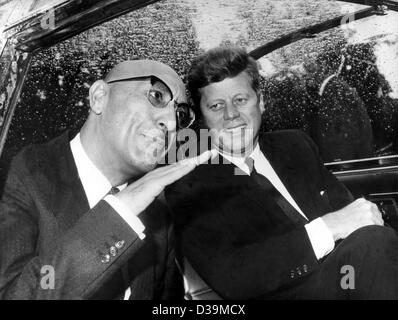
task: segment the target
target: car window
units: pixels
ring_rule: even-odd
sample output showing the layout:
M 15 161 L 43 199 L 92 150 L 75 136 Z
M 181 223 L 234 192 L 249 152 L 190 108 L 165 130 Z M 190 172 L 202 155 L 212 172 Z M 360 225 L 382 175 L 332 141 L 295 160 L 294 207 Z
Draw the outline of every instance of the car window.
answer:
M 398 153 L 397 137 L 398 133 L 398 72 L 398 12 L 389 12 L 388 15 L 373 16 L 354 23 L 346 28 L 336 28 L 318 36 L 327 40 L 320 46 L 311 39 L 302 40 L 273 52 L 259 60 L 263 66 L 264 80 L 264 90 L 267 110 L 264 119 L 264 131 L 299 128 L 308 133 L 318 145 L 322 158 L 327 162 L 393 155 Z
M 68 129 L 77 131 L 88 114 L 88 89 L 95 80 L 104 76 L 115 63 L 128 59 L 153 59 L 169 64 L 185 79 L 191 60 L 202 51 L 221 44 L 233 44 L 242 46 L 251 51 L 290 32 L 342 15 L 348 20 L 352 18 L 351 12 L 368 7 L 335 1 L 280 0 L 276 1 L 202 0 L 168 0 L 157 2 L 86 31 L 74 37 L 35 54 L 20 97 L 8 134 L 3 156 L 10 157 L 27 144 L 44 142 Z M 310 135 L 318 146 L 322 157 L 326 162 L 364 158 L 398 153 L 396 140 L 397 120 L 397 55 L 397 12 L 389 12 L 385 15 L 373 16 L 342 27 L 334 28 L 309 38 L 301 40 L 265 55 L 258 60 L 261 67 L 263 96 L 266 102 L 262 132 L 284 129 L 302 129 Z

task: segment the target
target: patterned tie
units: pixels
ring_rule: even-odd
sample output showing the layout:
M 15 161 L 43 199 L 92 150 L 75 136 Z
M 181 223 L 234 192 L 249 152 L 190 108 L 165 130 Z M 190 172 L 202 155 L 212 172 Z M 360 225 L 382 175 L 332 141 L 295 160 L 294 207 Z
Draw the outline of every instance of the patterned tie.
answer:
M 250 176 L 254 168 L 254 159 L 250 157 L 246 157 L 248 158 L 245 158 L 245 162 L 249 169 L 250 174 Z
M 292 220 L 296 223 L 302 224 L 308 222 L 290 203 L 274 186 L 266 177 L 256 171 L 254 164 L 254 159 L 250 157 L 245 159 L 245 162 L 248 166 L 250 171 L 250 175 L 257 184 L 265 191 L 265 195 L 268 201 L 272 201 L 276 203 L 279 208 Z
M 119 189 L 115 187 L 111 187 L 110 191 L 106 194 L 109 195 L 115 195 L 120 191 Z

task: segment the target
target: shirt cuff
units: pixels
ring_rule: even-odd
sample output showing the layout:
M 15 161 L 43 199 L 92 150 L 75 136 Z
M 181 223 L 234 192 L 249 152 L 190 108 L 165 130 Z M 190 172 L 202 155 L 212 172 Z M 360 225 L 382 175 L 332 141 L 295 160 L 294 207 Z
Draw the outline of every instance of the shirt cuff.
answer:
M 145 234 L 144 233 L 145 227 L 142 223 L 140 219 L 132 212 L 132 210 L 127 207 L 123 202 L 112 195 L 107 195 L 104 199 L 126 222 L 137 234 L 141 240 L 145 238 Z
M 330 231 L 325 223 L 322 218 L 318 218 L 305 225 L 306 230 L 317 259 L 319 260 L 331 252 L 334 248 L 335 244 L 334 239 Z

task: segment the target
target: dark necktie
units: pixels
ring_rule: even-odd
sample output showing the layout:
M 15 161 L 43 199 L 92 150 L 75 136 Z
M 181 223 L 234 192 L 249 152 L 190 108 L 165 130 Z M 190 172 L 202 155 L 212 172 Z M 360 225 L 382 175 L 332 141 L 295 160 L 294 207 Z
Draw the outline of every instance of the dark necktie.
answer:
M 265 197 L 269 199 L 266 201 L 274 201 L 277 205 L 290 219 L 296 223 L 302 224 L 308 222 L 287 200 L 274 186 L 266 177 L 256 171 L 254 164 L 254 160 L 249 157 L 245 159 L 245 162 L 248 166 L 250 171 L 250 175 L 253 179 L 265 192 Z
M 115 187 L 111 187 L 111 188 L 107 194 L 108 195 L 115 195 L 120 191 L 119 189 Z

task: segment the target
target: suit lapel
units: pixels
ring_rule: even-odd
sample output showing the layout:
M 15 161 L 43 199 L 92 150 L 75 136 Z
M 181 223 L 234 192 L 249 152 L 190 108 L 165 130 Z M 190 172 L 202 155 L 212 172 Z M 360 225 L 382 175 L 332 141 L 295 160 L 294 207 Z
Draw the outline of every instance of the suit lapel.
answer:
M 274 135 L 265 135 L 259 140 L 260 149 L 268 160 L 282 182 L 299 207 L 307 217 L 311 220 L 319 215 L 319 207 L 314 201 L 314 190 L 308 182 L 308 178 L 297 165 L 297 159 L 294 159 L 294 154 L 291 149 L 286 153 L 286 147 L 276 140 Z M 239 170 L 236 166 L 228 162 L 220 156 L 215 165 L 201 165 L 207 166 L 210 173 L 207 170 L 204 188 L 208 188 L 208 186 L 227 185 L 231 188 L 239 188 L 243 196 L 247 198 L 258 207 L 263 210 L 265 206 L 263 192 L 255 181 L 245 174 L 241 175 L 236 175 L 235 169 Z M 197 181 L 203 181 L 201 174 L 198 173 Z
M 285 147 L 276 141 L 274 136 L 270 137 L 266 135 L 260 141 L 260 149 L 268 160 L 282 182 L 299 207 L 309 220 L 311 220 L 319 215 L 319 209 L 314 202 L 315 195 L 311 182 L 307 180 L 309 177 L 304 175 L 303 168 L 297 167 L 297 159 L 294 159 L 294 154 L 292 150 L 286 151 Z
M 58 223 L 64 230 L 74 226 L 79 218 L 90 209 L 89 204 L 79 177 L 70 146 L 69 132 L 65 132 L 60 138 L 55 140 L 52 150 L 54 157 L 58 160 L 53 163 L 56 167 L 55 171 L 59 173 L 52 185 L 53 189 L 52 194 L 53 194 L 52 209 L 57 216 Z
M 210 186 L 217 193 L 222 193 L 226 192 L 246 198 L 251 203 L 258 207 L 262 212 L 266 206 L 263 191 L 253 179 L 245 173 L 239 175 L 240 169 L 222 157 L 218 158 L 216 164 L 208 165 L 201 165 L 196 177 L 194 181 L 192 181 L 193 184 L 201 182 L 203 188 L 207 190 Z M 205 175 L 206 179 L 202 180 Z
M 303 220 L 293 219 L 280 207 L 273 201 L 268 201 L 268 198 L 264 196 L 264 189 L 251 177 L 245 174 L 236 174 L 237 167 L 230 163 L 225 164 L 219 162 L 219 164 L 207 165 L 201 165 L 195 172 L 195 178 L 191 180 L 191 184 L 196 185 L 201 184 L 198 188 L 198 195 L 201 189 L 206 190 L 204 194 L 211 193 L 210 201 L 234 201 L 237 199 L 243 199 L 239 202 L 248 204 L 242 206 L 240 210 L 235 211 L 232 206 L 226 205 L 232 209 L 228 212 L 233 220 L 235 216 L 244 215 L 244 220 L 250 220 L 255 224 L 258 219 L 258 214 L 268 215 L 266 221 L 279 221 L 278 228 L 271 232 L 279 232 L 281 229 L 288 228 L 302 222 Z

